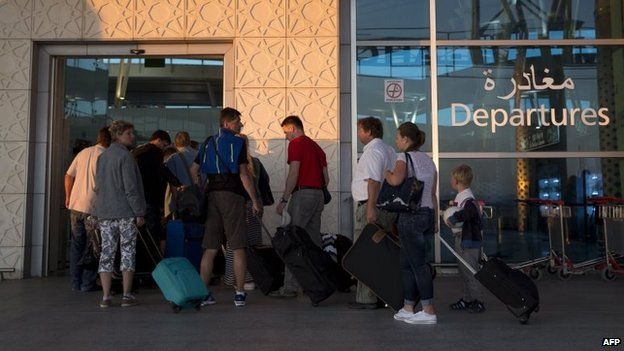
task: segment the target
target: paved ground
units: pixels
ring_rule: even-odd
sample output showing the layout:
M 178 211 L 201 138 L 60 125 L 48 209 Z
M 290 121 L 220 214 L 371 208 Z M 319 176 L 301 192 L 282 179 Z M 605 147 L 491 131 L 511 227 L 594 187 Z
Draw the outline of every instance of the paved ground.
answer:
M 311 307 L 306 297 L 300 297 L 295 300 L 274 300 L 256 291 L 249 296 L 247 308 L 238 309 L 233 306 L 231 289 L 216 288 L 218 303 L 199 312 L 191 310 L 174 315 L 157 290 L 141 290 L 138 295 L 143 305 L 125 309 L 117 306 L 103 311 L 97 305 L 100 293 L 75 293 L 68 290 L 68 278 L 50 278 L 0 282 L 0 350 L 294 350 L 486 350 L 600 350 L 605 337 L 624 338 L 624 278 L 611 282 L 603 282 L 598 275 L 593 275 L 573 277 L 567 282 L 549 276 L 539 282 L 542 303 L 541 310 L 526 326 L 521 325 L 489 294 L 486 300 L 487 312 L 478 316 L 448 311 L 446 306 L 456 298 L 459 287 L 457 277 L 438 277 L 435 282 L 439 324 L 434 326 L 414 326 L 392 320 L 391 310 L 353 311 L 345 307 L 353 294 L 336 294 L 316 308 Z

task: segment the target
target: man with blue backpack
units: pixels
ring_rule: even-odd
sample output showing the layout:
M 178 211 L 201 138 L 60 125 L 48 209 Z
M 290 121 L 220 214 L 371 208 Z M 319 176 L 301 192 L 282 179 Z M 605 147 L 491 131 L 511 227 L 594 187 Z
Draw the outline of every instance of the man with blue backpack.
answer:
M 246 294 L 243 287 L 246 269 L 246 259 L 245 250 L 247 243 L 247 228 L 245 219 L 246 209 L 246 193 L 251 200 L 254 213 L 259 213 L 263 210 L 261 202 L 257 197 L 253 181 L 247 167 L 247 148 L 245 140 L 238 135 L 242 129 L 243 125 L 240 112 L 235 109 L 227 107 L 220 112 L 220 128 L 217 134 L 207 138 L 201 146 L 192 168 L 196 183 L 199 184 L 199 172 L 207 177 L 206 196 L 206 207 L 207 215 L 203 242 L 204 252 L 201 263 L 200 275 L 207 286 L 212 272 L 215 257 L 223 242 L 223 236 L 227 239 L 228 245 L 234 252 L 235 293 L 234 302 L 235 306 L 240 307 L 245 306 Z M 212 305 L 217 301 L 210 295 L 203 301 L 202 306 Z

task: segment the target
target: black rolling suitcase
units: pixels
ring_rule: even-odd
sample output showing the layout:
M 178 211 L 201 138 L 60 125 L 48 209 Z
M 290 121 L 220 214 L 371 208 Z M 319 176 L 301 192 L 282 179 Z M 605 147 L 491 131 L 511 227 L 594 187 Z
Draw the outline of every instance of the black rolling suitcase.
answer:
M 338 290 L 341 292 L 350 292 L 352 286 L 357 285 L 357 280 L 354 279 L 352 275 L 345 270 L 341 265 L 342 260 L 353 244 L 352 240 L 340 234 L 322 234 L 321 236 L 323 251 L 329 254 L 332 259 L 339 264 L 339 285 Z
M 275 235 L 271 237 L 272 246 L 293 274 L 302 288 L 304 293 L 310 298 L 313 306 L 318 306 L 319 303 L 331 296 L 340 285 L 339 280 L 339 266 L 330 256 L 314 243 L 304 229 L 293 225 L 289 225 L 284 227 L 278 227 Z M 268 231 L 263 224 L 264 230 Z
M 269 246 L 255 246 L 246 248 L 247 256 L 247 268 L 254 280 L 254 282 L 265 295 L 280 288 L 283 284 L 284 276 L 284 263 L 273 248 Z
M 387 232 L 375 224 L 368 224 L 364 229 L 349 251 L 344 256 L 342 264 L 346 271 L 372 290 L 376 295 L 393 309 L 397 311 L 403 307 L 404 297 L 403 284 L 400 266 L 400 244 Z
M 488 260 L 484 262 L 481 269 L 477 271 L 472 267 L 440 236 L 441 241 L 461 263 L 468 268 L 478 281 L 507 306 L 508 310 L 523 324 L 527 323 L 531 314 L 539 310 L 539 293 L 535 284 L 532 279 L 520 271 L 512 269 L 500 259 L 494 258 Z

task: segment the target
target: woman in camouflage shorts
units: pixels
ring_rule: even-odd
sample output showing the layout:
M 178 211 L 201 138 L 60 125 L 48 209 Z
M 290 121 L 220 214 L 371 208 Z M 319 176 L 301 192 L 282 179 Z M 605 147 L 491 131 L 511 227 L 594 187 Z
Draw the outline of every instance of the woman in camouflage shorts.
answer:
M 123 294 L 121 306 L 126 308 L 137 304 L 136 300 L 131 293 L 135 265 L 136 243 L 138 232 L 138 226 L 143 226 L 146 207 L 142 182 L 138 167 L 128 148 L 134 144 L 135 138 L 133 125 L 127 122 L 118 120 L 113 122 L 109 128 L 113 141 L 108 149 L 103 152 L 98 160 L 95 181 L 95 189 L 96 195 L 94 215 L 98 218 L 102 237 L 102 246 L 100 258 L 99 269 L 103 290 L 103 298 L 99 305 L 103 308 L 110 307 L 112 299 L 110 294 L 113 268 L 118 242 L 121 250 L 121 262 L 120 266 L 123 276 Z

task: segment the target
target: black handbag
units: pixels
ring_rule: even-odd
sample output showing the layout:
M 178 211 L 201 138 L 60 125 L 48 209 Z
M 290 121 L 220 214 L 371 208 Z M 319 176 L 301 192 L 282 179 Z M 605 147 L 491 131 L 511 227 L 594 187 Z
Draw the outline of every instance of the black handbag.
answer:
M 322 188 L 324 199 L 324 204 L 326 205 L 331 202 L 332 198 L 331 194 L 328 190 L 326 186 L 323 186 Z
M 420 208 L 423 190 L 424 190 L 424 182 L 418 180 L 415 176 L 409 177 L 409 170 L 413 169 L 416 174 L 410 154 L 405 152 L 407 166 L 406 173 L 406 177 L 402 183 L 397 186 L 393 186 L 385 181 L 382 185 L 377 201 L 376 206 L 379 209 L 394 213 L 409 212 L 415 212 Z
M 205 200 L 204 197 L 204 193 L 200 187 L 192 183 L 190 186 L 182 186 L 176 189 L 172 189 L 175 208 L 178 219 L 187 218 L 192 219 L 201 217 L 203 210 Z M 184 168 L 189 179 L 193 180 L 189 167 L 184 156 L 181 152 L 176 153 L 184 165 Z
M 327 185 L 325 181 L 324 173 L 325 172 L 321 171 L 321 177 L 322 188 L 324 203 L 324 205 L 326 205 L 330 203 L 332 199 L 331 193 L 328 190 Z M 321 167 L 321 169 L 322 171 L 323 167 Z
M 275 202 L 270 186 L 270 179 L 268 174 L 259 159 L 253 157 L 254 167 L 257 171 L 258 177 L 257 183 L 257 187 L 258 195 L 262 202 L 263 206 L 272 206 Z

